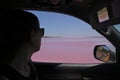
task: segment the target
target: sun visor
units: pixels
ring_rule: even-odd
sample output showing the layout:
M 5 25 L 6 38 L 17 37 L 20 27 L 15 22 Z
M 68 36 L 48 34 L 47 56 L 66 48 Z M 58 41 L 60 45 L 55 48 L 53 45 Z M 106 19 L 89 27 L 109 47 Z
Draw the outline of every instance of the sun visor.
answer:
M 90 23 L 94 29 L 99 29 L 111 26 L 112 25 L 120 23 L 120 0 L 115 0 L 117 1 L 108 2 L 100 3 L 96 6 L 94 7 L 96 8 L 93 8 L 89 16 Z

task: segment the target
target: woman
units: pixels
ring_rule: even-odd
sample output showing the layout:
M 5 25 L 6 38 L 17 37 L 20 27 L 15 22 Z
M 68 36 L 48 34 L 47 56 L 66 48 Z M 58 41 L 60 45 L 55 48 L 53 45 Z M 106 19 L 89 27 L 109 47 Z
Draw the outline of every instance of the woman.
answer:
M 26 11 L 15 9 L 9 9 L 5 10 L 1 10 L 0 15 L 0 50 L 0 61 L 2 68 L 0 70 L 0 80 L 37 80 L 37 74 L 34 67 L 31 63 L 31 58 L 32 54 L 40 49 L 41 42 L 41 38 L 44 34 L 44 28 L 40 29 L 39 24 L 38 18 L 34 15 L 33 14 Z

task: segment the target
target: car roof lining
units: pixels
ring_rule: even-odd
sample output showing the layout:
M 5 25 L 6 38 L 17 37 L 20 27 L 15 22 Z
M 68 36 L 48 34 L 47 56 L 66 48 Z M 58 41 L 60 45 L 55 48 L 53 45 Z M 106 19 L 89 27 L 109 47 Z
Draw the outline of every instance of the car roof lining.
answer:
M 96 5 L 97 2 L 100 2 L 97 0 L 60 0 L 62 1 L 66 1 L 64 4 L 64 2 L 56 6 L 55 4 L 55 6 L 51 5 L 52 6 L 48 5 L 50 6 L 46 5 L 50 3 L 46 3 L 42 4 L 41 1 L 46 2 L 44 1 L 49 1 L 47 0 L 2 0 L 0 3 L 0 8 L 5 8 L 3 9 L 8 8 L 16 8 L 20 9 L 33 10 L 48 11 L 52 12 L 56 12 L 70 15 L 78 18 L 88 23 L 89 23 L 89 12 L 91 11 L 92 7 Z M 99 1 L 103 1 L 105 0 L 101 0 Z

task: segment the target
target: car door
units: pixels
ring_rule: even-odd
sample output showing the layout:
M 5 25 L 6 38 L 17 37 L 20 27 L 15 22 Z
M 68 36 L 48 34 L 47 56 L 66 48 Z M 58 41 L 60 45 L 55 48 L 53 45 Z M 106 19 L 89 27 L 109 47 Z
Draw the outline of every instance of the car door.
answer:
M 115 49 L 114 46 L 101 35 L 91 28 L 91 26 L 83 21 L 74 17 L 68 15 L 56 13 L 47 12 L 37 11 L 30 11 L 29 9 L 29 12 L 33 13 L 39 18 L 40 22 L 40 27 L 44 27 L 46 32 L 45 31 L 45 35 L 42 40 L 42 44 L 40 49 L 41 50 L 33 54 L 32 58 L 31 58 L 34 63 L 35 66 L 38 73 L 39 77 L 40 80 L 94 80 L 90 77 L 87 77 L 83 75 L 89 68 L 99 65 L 104 63 L 94 58 L 93 52 L 96 45 L 106 45 L 113 49 Z

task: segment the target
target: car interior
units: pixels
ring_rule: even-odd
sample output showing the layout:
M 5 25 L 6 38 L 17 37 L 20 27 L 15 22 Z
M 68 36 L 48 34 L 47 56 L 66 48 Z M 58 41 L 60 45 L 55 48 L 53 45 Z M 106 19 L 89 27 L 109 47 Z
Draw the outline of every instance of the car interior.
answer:
M 120 4 L 120 0 L 4 0 L 0 1 L 0 8 L 2 9 L 6 9 L 10 8 L 14 9 L 31 10 L 42 11 L 53 12 L 57 13 L 66 14 L 77 18 L 91 25 L 93 30 L 95 30 L 106 38 L 115 48 L 115 52 L 114 52 L 105 45 L 101 44 L 102 45 L 96 45 L 93 52 L 95 58 L 98 60 L 102 61 L 104 63 L 99 64 L 95 63 L 96 64 L 84 64 L 64 63 L 59 63 L 39 62 L 33 62 L 34 64 L 40 80 L 111 80 L 120 79 L 119 77 L 120 67 L 120 31 L 119 33 L 120 27 L 119 25 L 120 21 L 120 9 L 119 11 Z

